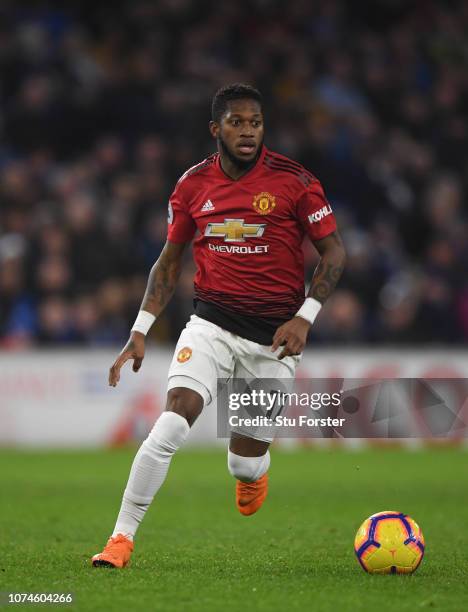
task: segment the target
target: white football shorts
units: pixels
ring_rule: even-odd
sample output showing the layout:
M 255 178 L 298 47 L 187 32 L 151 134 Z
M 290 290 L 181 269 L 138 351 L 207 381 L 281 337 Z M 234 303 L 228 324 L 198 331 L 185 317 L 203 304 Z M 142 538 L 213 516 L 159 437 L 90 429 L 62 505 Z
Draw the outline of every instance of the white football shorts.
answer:
M 290 356 L 277 360 L 282 347 L 273 353 L 269 346 L 261 345 L 232 333 L 194 314 L 186 325 L 178 340 L 168 374 L 168 390 L 177 387 L 187 387 L 197 392 L 202 396 L 205 406 L 211 403 L 217 396 L 218 379 L 240 378 L 245 379 L 289 379 L 292 387 L 297 366 L 302 355 Z M 259 428 L 240 427 L 232 430 L 245 436 L 269 442 L 274 439 L 274 428 L 266 432 L 265 427 Z

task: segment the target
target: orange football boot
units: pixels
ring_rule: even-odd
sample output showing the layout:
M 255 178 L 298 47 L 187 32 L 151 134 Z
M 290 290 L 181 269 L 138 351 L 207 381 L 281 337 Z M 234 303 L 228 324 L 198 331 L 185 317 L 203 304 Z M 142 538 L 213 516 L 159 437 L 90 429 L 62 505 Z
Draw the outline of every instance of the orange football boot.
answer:
M 250 483 L 246 483 L 238 480 L 236 484 L 236 505 L 241 514 L 248 516 L 255 513 L 262 505 L 266 498 L 268 490 L 268 474 L 266 473 L 256 481 Z
M 122 568 L 128 564 L 134 545 L 132 541 L 127 538 L 122 534 L 117 534 L 116 536 L 110 537 L 104 549 L 101 553 L 97 554 L 92 557 L 92 565 L 95 567 L 103 566 L 107 567 Z

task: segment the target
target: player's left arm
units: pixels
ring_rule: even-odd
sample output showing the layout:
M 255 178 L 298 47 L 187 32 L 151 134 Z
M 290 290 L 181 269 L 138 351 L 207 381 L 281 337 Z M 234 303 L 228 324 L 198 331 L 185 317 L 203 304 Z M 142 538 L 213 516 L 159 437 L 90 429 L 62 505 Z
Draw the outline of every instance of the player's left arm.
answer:
M 325 237 L 318 240 L 312 240 L 320 255 L 320 260 L 314 272 L 307 297 L 317 301 L 317 307 L 320 308 L 320 304 L 324 304 L 333 291 L 341 276 L 344 269 L 346 257 L 344 246 L 339 234 L 337 229 Z M 307 337 L 311 324 L 308 320 L 297 315 L 277 329 L 273 338 L 272 351 L 276 351 L 278 347 L 284 346 L 277 359 L 282 359 L 286 356 L 300 354 L 306 345 Z
M 322 239 L 313 241 L 315 247 L 320 255 L 320 260 L 314 272 L 307 297 L 313 298 L 323 305 L 335 288 L 341 276 L 345 266 L 346 256 L 344 245 L 337 230 L 336 230 Z

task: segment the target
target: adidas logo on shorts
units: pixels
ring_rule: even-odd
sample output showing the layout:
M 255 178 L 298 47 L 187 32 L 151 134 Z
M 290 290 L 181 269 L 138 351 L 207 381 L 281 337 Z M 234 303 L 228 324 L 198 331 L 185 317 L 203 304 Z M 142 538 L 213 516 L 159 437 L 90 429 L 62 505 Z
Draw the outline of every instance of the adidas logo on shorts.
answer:
M 211 200 L 209 198 L 203 205 L 201 209 L 201 212 L 211 211 L 215 209 L 215 207 Z

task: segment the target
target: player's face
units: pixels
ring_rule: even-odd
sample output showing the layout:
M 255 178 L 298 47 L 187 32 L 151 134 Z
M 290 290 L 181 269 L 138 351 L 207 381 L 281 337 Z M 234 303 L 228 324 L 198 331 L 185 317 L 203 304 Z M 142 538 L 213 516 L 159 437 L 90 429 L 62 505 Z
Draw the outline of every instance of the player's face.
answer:
M 220 124 L 214 123 L 212 131 L 213 135 L 218 139 L 222 147 L 231 159 L 240 166 L 247 166 L 256 160 L 263 142 L 264 132 L 263 117 L 259 103 L 253 100 L 245 99 L 229 101 L 228 107 L 221 120 Z

